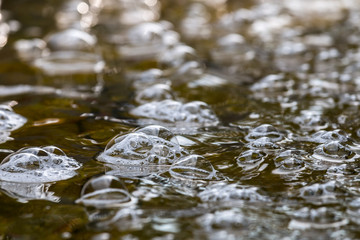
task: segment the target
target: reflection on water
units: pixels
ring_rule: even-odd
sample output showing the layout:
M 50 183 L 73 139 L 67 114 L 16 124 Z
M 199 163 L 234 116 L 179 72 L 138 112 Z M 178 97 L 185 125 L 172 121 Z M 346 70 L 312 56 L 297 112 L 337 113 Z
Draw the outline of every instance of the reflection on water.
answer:
M 14 0 L 1 3 L 0 18 L 0 156 L 1 220 L 0 234 L 3 238 L 84 239 L 360 239 L 359 220 L 360 126 L 359 122 L 360 90 L 360 0 L 354 0 L 243 0 L 185 0 L 79 0 L 29 1 Z
M 4 193 L 20 202 L 25 203 L 26 203 L 30 200 L 45 200 L 54 202 L 58 202 L 60 201 L 60 197 L 55 195 L 55 193 L 49 190 L 52 184 L 24 183 L 2 182 L 0 182 L 0 187 L 1 189 Z

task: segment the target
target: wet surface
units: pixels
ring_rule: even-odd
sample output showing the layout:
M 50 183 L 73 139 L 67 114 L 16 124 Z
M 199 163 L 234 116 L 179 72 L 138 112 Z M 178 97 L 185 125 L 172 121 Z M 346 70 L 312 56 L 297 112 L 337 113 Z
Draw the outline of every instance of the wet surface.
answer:
M 360 0 L 215 1 L 99 0 L 34 1 L 15 0 L 2 2 L 0 25 L 0 201 L 0 236 L 5 239 L 291 239 L 360 239 L 359 225 L 360 207 L 360 124 L 359 120 L 360 90 Z

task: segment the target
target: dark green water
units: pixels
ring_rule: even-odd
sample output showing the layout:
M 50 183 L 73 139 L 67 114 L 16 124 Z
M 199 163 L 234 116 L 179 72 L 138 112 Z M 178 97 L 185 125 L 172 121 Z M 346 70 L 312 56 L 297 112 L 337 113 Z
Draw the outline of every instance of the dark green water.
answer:
M 11 122 L 17 127 L 3 127 L 10 112 L 0 113 L 0 133 L 9 137 L 0 138 L 0 158 L 5 159 L 0 166 L 0 239 L 296 239 L 360 239 L 359 225 L 360 207 L 360 126 L 359 117 L 360 95 L 360 2 L 356 0 L 222 1 L 165 1 L 95 0 L 87 2 L 68 0 L 7 0 L 1 5 L 0 46 L 0 103 L 11 107 L 27 123 Z M 21 148 L 55 146 L 70 158 L 56 156 L 38 149 L 17 157 Z M 159 129 L 160 133 L 153 134 L 153 129 Z M 118 134 L 122 135 L 110 142 Z

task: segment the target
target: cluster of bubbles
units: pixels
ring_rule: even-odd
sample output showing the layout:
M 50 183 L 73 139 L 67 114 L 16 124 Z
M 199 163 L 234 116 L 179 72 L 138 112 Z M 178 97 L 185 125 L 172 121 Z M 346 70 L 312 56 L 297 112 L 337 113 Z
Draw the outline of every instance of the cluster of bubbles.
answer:
M 54 75 L 65 75 L 87 73 L 100 73 L 103 71 L 105 64 L 101 57 L 95 53 L 95 48 L 97 41 L 96 37 L 83 30 L 74 28 L 69 28 L 49 35 L 46 39 L 42 39 L 20 40 L 15 43 L 15 47 L 18 52 L 19 57 L 26 61 L 30 62 L 34 66 L 38 68 L 46 74 L 51 76 Z
M 177 123 L 185 122 L 198 124 L 205 125 L 215 125 L 218 123 L 218 119 L 211 109 L 206 103 L 199 101 L 195 101 L 184 104 L 180 102 L 168 99 L 163 101 L 146 103 L 136 108 L 132 109 L 130 113 L 136 116 L 141 117 L 157 120 L 168 122 Z
M 9 137 L 11 132 L 21 127 L 27 122 L 26 118 L 14 112 L 13 112 L 12 108 L 8 105 L 4 104 L 0 105 L 0 143 L 4 143 L 12 138 Z
M 54 146 L 47 146 L 45 147 L 35 147 L 23 148 L 16 152 L 9 155 L 1 162 L 0 167 L 1 174 L 0 179 L 4 181 L 24 183 L 53 182 L 68 179 L 76 175 L 76 171 L 82 165 L 72 158 L 68 157 L 62 150 Z
M 303 230 L 313 231 L 339 229 L 351 223 L 359 224 L 360 201 L 357 197 L 360 147 L 353 138 L 360 138 L 356 116 L 360 105 L 359 88 L 359 30 L 357 13 L 360 9 L 356 1 L 333 0 L 330 5 L 326 0 L 304 1 L 300 0 L 278 1 L 259 1 L 246 7 L 226 9 L 224 0 L 209 1 L 203 0 L 191 1 L 178 27 L 169 21 L 161 19 L 162 8 L 159 0 L 68 0 L 54 16 L 58 29 L 45 37 L 17 41 L 13 46 L 22 60 L 50 78 L 86 74 L 100 76 L 106 69 L 104 59 L 98 46 L 101 42 L 112 46 L 111 53 L 125 66 L 122 70 L 124 80 L 129 80 L 133 96 L 126 112 L 139 127 L 131 132 L 122 132 L 109 141 L 103 151 L 96 157 L 97 163 L 104 167 L 104 174 L 92 178 L 85 183 L 76 204 L 84 206 L 91 224 L 100 230 L 112 228 L 125 232 L 138 231 L 150 225 L 153 231 L 179 233 L 178 219 L 191 218 L 201 231 L 193 236 L 211 239 L 236 239 L 240 234 L 261 239 L 267 234 L 275 239 L 286 237 L 297 239 Z M 5 158 L 0 165 L 0 186 L 5 193 L 22 201 L 44 199 L 56 202 L 61 201 L 49 189 L 54 182 L 74 177 L 81 164 L 66 155 L 57 146 L 23 148 Z M 244 108 L 245 114 L 224 125 L 210 105 L 194 98 L 225 86 L 231 89 L 234 76 L 238 84 L 248 83 L 248 97 L 255 106 L 248 113 L 245 104 L 234 102 Z M 21 127 L 27 120 L 5 106 L 0 106 L 0 132 L 6 142 L 11 131 Z M 336 48 L 335 29 L 322 34 L 320 29 L 328 29 L 340 22 L 345 22 L 349 29 L 340 30 L 347 34 L 346 43 Z M 222 70 L 225 75 L 208 70 L 197 51 L 205 46 L 211 67 Z M 331 110 L 344 109 L 345 114 L 334 119 Z M 170 208 L 154 214 L 151 210 L 159 208 L 158 203 Z M 350 122 L 355 124 L 347 132 L 340 130 Z M 103 34 L 93 35 L 95 25 L 100 27 Z M 285 221 L 288 227 L 282 233 L 277 231 Z M 183 208 L 176 212 L 173 208 L 175 201 Z M 228 106 L 232 99 L 216 104 Z M 336 239 L 337 232 L 332 235 L 327 237 Z M 2 38 L 0 20 L 0 48 Z M 229 110 L 217 108 L 223 113 Z M 233 135 L 225 133 L 229 128 Z M 273 218 L 281 220 L 278 224 Z

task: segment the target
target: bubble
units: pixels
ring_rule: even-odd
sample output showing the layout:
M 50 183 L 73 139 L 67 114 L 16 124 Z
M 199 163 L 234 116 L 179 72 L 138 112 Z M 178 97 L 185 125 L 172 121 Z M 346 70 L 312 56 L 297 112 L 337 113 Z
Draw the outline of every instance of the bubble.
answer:
M 282 152 L 274 159 L 274 163 L 276 168 L 273 172 L 275 174 L 287 174 L 301 171 L 305 169 L 305 162 L 304 155 L 307 154 L 303 151 L 289 150 L 285 150 L 287 151 Z
M 255 52 L 251 48 L 246 42 L 244 37 L 242 35 L 234 33 L 230 33 L 218 39 L 215 48 L 210 51 L 211 57 L 215 62 L 223 64 L 228 64 L 231 66 L 235 65 L 238 63 L 243 63 L 253 59 Z
M 205 230 L 210 231 L 214 229 L 231 229 L 233 228 L 238 230 L 242 228 L 247 227 L 249 223 L 248 222 L 245 216 L 238 210 L 230 209 L 232 210 L 221 210 L 217 211 L 214 213 L 209 213 L 205 214 L 197 219 L 197 221 L 200 225 L 204 226 Z
M 259 150 L 251 149 L 241 153 L 236 159 L 237 164 L 241 167 L 248 169 L 250 168 L 254 168 L 260 165 L 264 160 L 266 156 L 266 154 Z
M 175 178 L 177 178 L 189 180 L 211 180 L 215 178 L 216 178 L 216 172 L 211 163 L 206 161 L 204 157 L 197 155 L 191 155 L 182 158 L 176 162 L 170 167 L 169 171 L 171 176 Z
M 42 70 L 46 74 L 51 76 L 58 75 L 66 75 L 84 73 L 98 73 L 102 72 L 105 66 L 105 62 L 102 60 L 101 56 L 96 54 L 78 51 L 58 51 L 50 54 L 50 55 L 40 58 L 36 59 L 33 64 L 36 67 Z
M 306 131 L 313 130 L 319 130 L 324 129 L 328 127 L 328 124 L 324 118 L 321 112 L 308 110 L 302 110 L 300 116 L 296 116 L 293 120 L 294 123 L 300 126 L 303 130 L 308 130 Z
M 122 1 L 115 4 L 111 1 L 105 3 L 105 7 L 108 11 L 110 10 L 114 11 L 114 8 L 119 11 L 116 14 L 116 19 L 112 21 L 120 20 L 119 24 L 130 25 L 138 25 L 145 22 L 155 21 L 159 19 L 160 12 L 160 1 Z
M 97 41 L 95 37 L 84 31 L 83 31 L 76 29 L 68 29 L 55 33 L 51 35 L 47 38 L 47 44 L 48 48 L 52 51 L 89 51 L 93 49 Z
M 358 173 L 356 169 L 352 166 L 348 164 L 340 164 L 342 165 L 337 165 L 331 166 L 327 169 L 326 173 L 331 176 L 331 175 L 336 176 L 343 177 L 347 175 L 357 175 Z
M 250 142 L 265 137 L 271 142 L 277 142 L 282 140 L 284 136 L 283 135 L 283 134 L 278 131 L 275 127 L 269 124 L 263 124 L 251 130 L 249 134 L 245 137 L 246 140 Z
M 10 106 L 4 105 L 0 105 L 0 132 L 10 132 L 15 130 L 23 126 L 27 121 L 28 120 L 24 117 L 20 115 L 15 113 Z
M 343 217 L 342 214 L 334 209 L 328 208 L 327 207 L 313 208 L 304 207 L 298 210 L 293 213 L 293 217 L 289 223 L 288 228 L 293 229 L 305 230 L 313 228 L 314 229 L 323 229 L 338 228 L 347 224 L 348 224 L 348 219 Z
M 283 92 L 291 90 L 294 86 L 295 84 L 294 80 L 285 78 L 284 74 L 271 74 L 261 79 L 257 82 L 252 85 L 251 90 L 255 92 L 260 92 L 260 91 L 269 93 L 274 92 Z
M 172 94 L 170 86 L 166 84 L 156 84 L 152 86 L 141 91 L 136 94 L 136 98 L 135 98 L 138 103 L 143 104 L 148 103 L 154 101 L 161 101 L 167 99 L 173 99 L 173 94 Z
M 338 163 L 353 162 L 357 159 L 359 158 L 358 155 L 349 148 L 338 141 L 329 141 L 316 147 L 311 157 L 315 160 L 327 162 Z
M 336 202 L 339 197 L 342 196 L 346 195 L 347 192 L 339 186 L 341 185 L 335 181 L 331 181 L 321 184 L 316 183 L 308 186 L 302 187 L 300 190 L 300 196 L 305 199 L 314 204 L 319 204 Z
M 51 182 L 63 180 L 71 178 L 76 175 L 76 170 L 80 168 L 81 165 L 73 159 L 65 155 L 62 150 L 54 146 L 50 146 L 46 147 L 32 147 L 20 149 L 20 150 L 7 156 L 0 164 L 0 180 L 11 182 L 28 183 Z
M 240 186 L 236 184 L 218 183 L 208 187 L 203 191 L 198 194 L 199 198 L 204 202 L 225 202 L 242 201 L 253 202 L 264 201 L 268 201 L 268 198 L 262 195 L 258 192 L 259 188 L 255 187 Z
M 203 4 L 198 3 L 194 3 L 192 4 L 191 4 L 187 12 L 187 16 L 182 20 L 181 25 L 181 31 L 183 35 L 187 38 L 192 39 L 207 39 L 211 36 L 212 31 L 210 23 L 209 25 L 210 15 L 207 9 Z
M 322 130 L 321 130 L 315 133 L 311 136 L 312 137 L 306 140 L 317 143 L 325 143 L 333 141 L 336 141 L 340 143 L 344 143 L 350 140 L 348 135 L 342 130 L 338 129 L 330 131 Z
M 127 42 L 123 45 L 118 48 L 119 52 L 124 59 L 139 60 L 144 60 L 156 57 L 159 54 L 163 52 L 166 48 L 168 42 L 172 43 L 169 38 L 170 37 L 176 39 L 176 37 L 171 30 L 171 23 L 164 21 L 160 22 L 146 22 L 136 25 L 132 27 L 127 31 L 126 36 Z
M 173 85 L 180 85 L 186 83 L 190 83 L 203 77 L 204 77 L 205 74 L 206 76 L 204 66 L 197 61 L 188 61 L 178 66 L 180 67 L 176 68 L 171 78 Z
M 25 40 L 26 39 L 19 40 L 15 42 L 14 47 L 17 52 L 18 55 L 22 60 L 27 61 L 35 60 L 35 59 L 43 56 L 46 48 L 46 43 L 44 40 L 35 38 L 37 39 Z
M 153 102 L 144 104 L 130 111 L 134 115 L 140 117 L 151 118 L 155 120 L 170 122 L 183 122 L 201 124 L 209 124 L 214 125 L 218 123 L 218 119 L 217 118 L 211 109 L 206 103 L 199 101 L 195 101 L 184 104 L 177 101 L 168 99 L 158 102 Z
M 94 207 L 100 209 L 105 208 L 109 208 L 127 206 L 133 204 L 134 200 L 126 189 L 124 185 L 118 177 L 108 175 L 104 175 L 99 177 L 93 178 L 86 182 L 82 189 L 80 198 L 76 200 L 76 204 L 81 204 L 87 207 Z
M 133 86 L 136 90 L 141 91 L 146 90 L 147 88 L 151 88 L 154 85 L 160 84 L 169 85 L 170 87 L 170 80 L 165 78 L 165 74 L 162 70 L 155 68 L 139 72 L 134 72 L 127 75 L 128 78 L 133 81 Z
M 181 44 L 175 44 L 177 45 L 172 45 L 167 48 L 163 53 L 158 55 L 157 57 L 159 62 L 173 67 L 179 67 L 187 62 L 196 60 L 199 57 L 197 57 L 195 49 L 187 45 Z
M 134 132 L 114 137 L 107 145 L 103 153 L 100 154 L 97 159 L 100 161 L 117 165 L 170 165 L 182 156 L 188 153 L 182 148 L 181 148 L 172 132 L 165 128 L 160 126 L 153 125 L 138 130 Z
M 360 198 L 355 198 L 348 204 L 347 209 L 346 211 L 349 216 L 351 220 L 352 221 L 356 223 L 356 224 L 360 224 L 359 216 L 360 212 Z
M 280 146 L 272 141 L 274 140 L 268 137 L 261 137 L 247 144 L 248 147 L 252 148 L 269 149 L 279 149 L 280 147 Z

